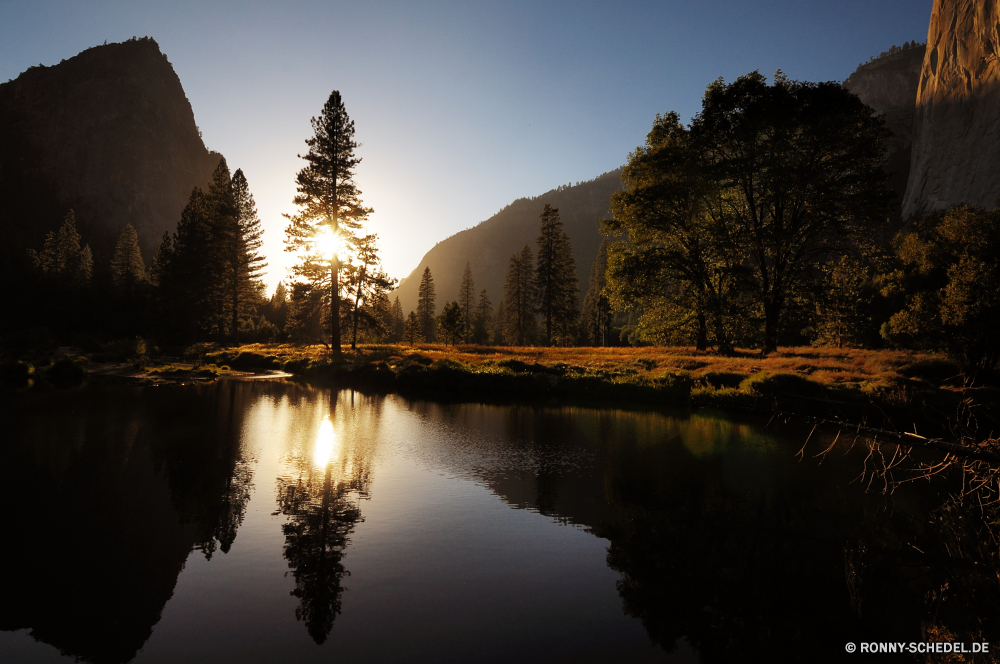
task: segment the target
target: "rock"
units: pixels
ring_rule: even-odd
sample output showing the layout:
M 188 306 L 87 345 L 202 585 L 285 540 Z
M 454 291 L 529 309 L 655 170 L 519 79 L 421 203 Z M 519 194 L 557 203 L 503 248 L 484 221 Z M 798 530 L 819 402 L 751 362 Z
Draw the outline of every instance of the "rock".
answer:
M 206 185 L 221 156 L 206 150 L 178 76 L 154 40 L 146 38 L 94 47 L 51 67 L 31 67 L 14 80 L 0 85 L 0 201 L 0 259 L 8 263 L 23 257 L 25 247 L 40 248 L 46 232 L 58 228 L 69 209 L 74 208 L 81 237 L 100 259 L 107 259 L 122 228 L 129 222 L 136 229 L 147 263 L 164 232 L 174 230 L 194 185 Z
M 969 203 L 993 208 L 1000 196 L 1000 62 L 996 53 L 1000 47 L 1000 0 L 935 0 L 930 23 L 927 48 L 917 92 L 910 179 L 903 203 L 902 216 L 908 218 L 961 203 Z
M 910 171 L 913 126 L 915 113 L 915 102 L 926 48 L 920 45 L 882 57 L 860 66 L 844 83 L 845 87 L 878 113 L 884 115 L 887 126 L 894 134 L 887 142 L 887 170 L 890 175 L 890 187 L 897 196 L 895 216 L 899 217 L 899 209 L 906 189 Z

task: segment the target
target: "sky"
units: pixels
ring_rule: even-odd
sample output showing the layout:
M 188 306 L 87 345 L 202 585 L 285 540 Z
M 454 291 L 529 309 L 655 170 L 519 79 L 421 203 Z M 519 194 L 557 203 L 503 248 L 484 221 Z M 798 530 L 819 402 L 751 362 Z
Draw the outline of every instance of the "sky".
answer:
M 243 168 L 263 222 L 269 291 L 286 275 L 294 256 L 283 251 L 285 214 L 293 213 L 294 179 L 311 132 L 310 118 L 318 114 L 332 90 L 340 90 L 361 144 L 356 179 L 365 204 L 374 209 L 367 231 L 379 233 L 384 266 L 392 277 L 404 278 L 435 243 L 486 219 L 517 198 L 536 196 L 562 184 L 590 180 L 623 164 L 648 131 L 656 114 L 675 110 L 687 121 L 698 112 L 705 87 L 720 76 L 727 82 L 756 69 L 771 77 L 777 68 L 796 81 L 844 80 L 862 62 L 897 43 L 926 40 L 933 0 L 664 0 L 657 2 L 514 2 L 339 2 L 335 0 L 268 2 L 121 2 L 0 0 L 0 82 L 15 78 L 31 65 L 52 65 L 91 46 L 143 36 L 154 37 L 178 74 L 208 148 L 223 153 L 232 169 Z

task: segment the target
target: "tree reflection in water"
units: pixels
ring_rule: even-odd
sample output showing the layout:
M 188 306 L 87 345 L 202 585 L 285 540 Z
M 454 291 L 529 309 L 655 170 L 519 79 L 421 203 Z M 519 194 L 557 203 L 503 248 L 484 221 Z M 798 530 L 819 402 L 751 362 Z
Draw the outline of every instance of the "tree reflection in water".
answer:
M 294 472 L 278 479 L 278 512 L 289 517 L 283 528 L 285 539 L 284 554 L 297 585 L 291 594 L 301 600 L 295 618 L 304 621 L 311 638 L 319 645 L 326 641 L 341 610 L 344 577 L 351 575 L 343 563 L 346 548 L 356 525 L 363 520 L 359 504 L 360 500 L 368 497 L 372 459 L 372 434 L 378 425 L 381 402 L 378 397 L 361 397 L 352 392 L 331 393 L 329 414 L 312 430 L 316 432 L 311 448 L 307 444 L 293 452 L 288 467 Z M 355 398 L 365 399 L 364 407 L 356 410 L 353 402 Z M 337 398 L 348 403 L 340 404 L 341 418 L 337 416 Z

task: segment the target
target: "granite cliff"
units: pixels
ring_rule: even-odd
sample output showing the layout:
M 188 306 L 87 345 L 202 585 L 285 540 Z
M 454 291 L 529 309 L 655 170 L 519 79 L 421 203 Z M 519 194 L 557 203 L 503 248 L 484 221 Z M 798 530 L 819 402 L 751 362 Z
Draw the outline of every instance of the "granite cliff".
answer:
M 206 150 L 178 76 L 154 40 L 145 38 L 91 48 L 54 66 L 34 66 L 0 87 L 0 258 L 7 267 L 23 259 L 25 247 L 40 247 L 46 232 L 57 227 L 69 209 L 74 208 L 80 232 L 98 257 L 107 256 L 123 226 L 130 222 L 136 229 L 147 260 L 164 232 L 174 228 L 194 186 L 206 184 L 221 155 Z
M 926 56 L 923 62 L 915 103 L 911 176 L 903 203 L 903 216 L 908 217 L 960 203 L 970 203 L 993 208 L 1000 196 L 1000 109 L 1000 0 L 935 0 L 930 21 Z
M 922 44 L 877 58 L 861 66 L 844 82 L 844 86 L 877 112 L 884 115 L 888 128 L 894 133 L 887 143 L 887 169 L 890 174 L 890 187 L 897 196 L 897 212 L 906 188 L 910 172 L 916 95 L 926 48 Z

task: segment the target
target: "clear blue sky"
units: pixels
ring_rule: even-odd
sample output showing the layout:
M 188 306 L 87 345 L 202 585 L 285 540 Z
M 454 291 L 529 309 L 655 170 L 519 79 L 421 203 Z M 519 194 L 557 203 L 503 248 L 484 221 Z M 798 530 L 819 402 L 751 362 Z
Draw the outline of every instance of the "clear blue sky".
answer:
M 516 198 L 540 194 L 558 185 L 589 179 L 620 166 L 645 136 L 656 113 L 677 110 L 686 120 L 698 111 L 704 87 L 719 76 L 729 81 L 756 68 L 770 76 L 778 68 L 796 80 L 843 80 L 866 58 L 908 40 L 925 41 L 933 0 L 666 0 L 659 2 L 295 2 L 57 2 L 0 0 L 0 82 L 14 77 L 31 65 L 56 63 L 94 45 L 148 35 L 156 39 L 180 77 L 208 147 L 224 153 L 231 167 L 244 169 L 265 225 L 269 288 L 284 276 L 290 257 L 282 252 L 283 213 L 293 211 L 294 179 L 313 117 L 333 89 L 340 89 L 362 144 L 357 178 L 365 203 L 375 209 L 369 229 L 380 234 L 386 268 L 393 276 L 404 277 L 435 242 L 482 221 Z

